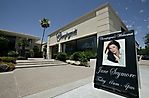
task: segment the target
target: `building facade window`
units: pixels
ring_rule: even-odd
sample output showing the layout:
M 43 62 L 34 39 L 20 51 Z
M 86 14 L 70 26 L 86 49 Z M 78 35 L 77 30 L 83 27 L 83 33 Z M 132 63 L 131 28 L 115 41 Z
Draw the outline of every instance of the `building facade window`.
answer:
M 30 44 L 31 46 L 32 44 L 32 39 L 28 39 L 28 40 Z
M 88 50 L 91 51 L 96 52 L 97 48 L 96 50 L 97 46 L 96 38 L 97 40 L 96 36 L 93 36 L 89 37 L 82 39 L 77 40 L 77 51 L 84 51 Z
M 12 36 L 4 36 L 9 40 L 8 47 L 9 45 L 8 50 L 9 51 L 15 50 L 15 45 L 16 37 Z
M 76 50 L 77 45 L 76 47 L 76 41 L 72 41 L 70 42 L 69 42 L 62 44 L 62 51 L 65 52 L 70 55 L 71 54 L 75 52 Z
M 62 52 L 66 52 L 69 56 L 70 55 L 77 51 L 91 51 L 96 52 L 97 50 L 97 40 L 96 42 L 97 37 L 95 36 L 90 36 L 92 37 L 88 37 L 86 38 L 80 39 L 73 41 L 67 42 L 62 44 Z
M 58 45 L 54 45 L 56 46 L 52 46 L 52 59 L 55 59 L 57 55 L 58 49 Z

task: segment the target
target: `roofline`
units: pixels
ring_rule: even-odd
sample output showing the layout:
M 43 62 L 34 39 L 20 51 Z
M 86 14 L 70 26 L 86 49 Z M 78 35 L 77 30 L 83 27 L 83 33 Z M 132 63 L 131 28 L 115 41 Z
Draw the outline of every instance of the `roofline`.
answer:
M 70 25 L 82 19 L 87 16 L 96 12 L 97 11 L 106 7 L 110 7 L 112 11 L 116 16 L 118 19 L 127 30 L 128 30 L 124 23 L 123 22 L 117 14 L 112 7 L 109 2 L 108 2 L 104 4 L 95 9 L 84 15 L 71 22 L 57 30 L 52 33 L 47 36 L 49 36 L 54 35 L 52 34 L 56 33 Z
M 41 41 L 37 41 L 34 43 L 38 44 L 41 44 Z M 47 42 L 42 42 L 42 44 L 47 44 Z
M 107 4 L 111 9 L 114 14 L 115 14 L 118 19 L 127 30 L 129 29 L 125 26 L 125 24 L 124 23 L 115 11 L 109 3 Z
M 16 32 L 5 30 L 0 29 L 0 31 L 4 32 L 5 34 L 6 32 L 6 35 L 16 36 L 30 38 L 37 40 L 36 41 L 40 40 L 40 38 L 36 36 L 31 35 L 18 32 Z M 12 34 L 7 34 L 10 33 Z

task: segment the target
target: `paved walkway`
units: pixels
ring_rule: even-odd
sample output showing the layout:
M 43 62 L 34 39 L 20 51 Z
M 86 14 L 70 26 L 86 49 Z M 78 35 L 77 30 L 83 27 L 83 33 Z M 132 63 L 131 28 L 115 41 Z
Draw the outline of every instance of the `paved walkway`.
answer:
M 93 76 L 93 69 L 91 69 L 87 67 L 75 67 L 71 65 L 66 65 L 64 66 L 55 66 L 45 67 L 31 68 L 17 69 L 14 71 L 14 75 L 16 79 L 17 86 L 18 88 L 19 96 L 21 96 L 21 97 L 36 93 L 47 90 L 53 88 L 63 85 L 73 82 L 77 81 L 78 80 L 92 76 Z
M 60 66 L 51 66 L 41 67 L 23 68 L 19 68 L 11 72 L 4 73 L 0 73 L 0 98 L 49 98 L 53 97 L 58 98 L 110 98 L 121 98 L 123 97 L 102 90 L 96 89 L 93 86 L 93 82 L 94 68 L 92 65 L 91 67 L 75 66 L 67 64 L 68 65 L 63 66 L 59 65 Z M 144 63 L 143 64 L 139 63 L 140 65 L 141 81 L 141 85 L 142 87 L 140 91 L 141 98 L 147 98 L 149 95 L 148 91 L 149 87 L 149 75 L 148 77 L 149 71 L 149 61 L 140 61 Z M 43 59 L 38 59 L 38 61 L 42 60 Z
M 85 85 L 70 91 L 60 95 L 59 95 L 54 98 L 126 98 L 121 96 L 120 96 L 113 93 L 108 92 L 100 89 L 96 89 L 93 87 L 93 83 L 91 82 Z M 138 98 L 148 98 L 149 96 L 149 91 L 148 93 L 149 87 L 149 66 L 142 65 L 140 66 L 141 82 L 141 89 L 139 89 L 140 97 Z M 47 97 L 41 97 L 44 98 L 49 98 L 49 96 Z M 34 98 L 36 97 L 32 97 L 30 98 Z
M 119 95 L 115 95 L 117 94 L 112 93 L 99 89 L 94 88 L 93 83 L 93 77 L 87 77 L 89 78 L 82 79 L 75 82 L 74 82 L 67 84 L 45 91 L 31 95 L 24 97 L 25 98 L 52 98 L 50 97 L 59 98 L 126 98 Z M 140 69 L 140 73 L 141 85 L 141 89 L 139 89 L 140 97 L 143 98 L 148 98 L 149 94 L 148 95 L 149 83 L 149 75 L 148 77 L 149 71 L 148 72 L 149 68 L 149 61 L 143 61 L 139 62 L 140 66 L 139 65 Z

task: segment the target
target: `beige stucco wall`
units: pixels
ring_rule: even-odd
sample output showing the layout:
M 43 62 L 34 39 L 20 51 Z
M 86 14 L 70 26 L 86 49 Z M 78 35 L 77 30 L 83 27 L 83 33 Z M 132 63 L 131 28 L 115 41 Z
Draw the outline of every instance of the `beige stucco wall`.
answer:
M 114 14 L 115 12 L 112 11 L 114 10 L 109 9 L 109 16 L 110 28 L 110 32 L 118 31 L 122 29 L 120 28 L 123 27 L 126 31 L 127 29 L 127 28 L 122 21 L 118 16 L 117 14 L 118 13 Z
M 18 51 L 19 47 L 18 41 L 19 43 L 19 37 L 16 36 L 15 47 L 16 51 Z
M 75 29 L 77 29 L 77 35 L 73 36 L 69 39 L 68 38 L 64 39 L 61 39 L 60 42 L 57 42 L 56 36 L 55 34 L 51 36 L 48 36 L 48 42 L 49 46 L 51 46 L 55 44 L 62 43 L 68 41 L 75 40 L 73 39 L 78 39 L 78 38 L 87 36 L 91 33 L 97 32 L 96 31 L 96 25 L 95 27 L 96 23 L 96 19 L 95 14 L 91 14 L 93 15 L 88 15 L 90 16 L 86 17 L 82 20 L 78 21 L 73 24 L 72 24 L 66 28 L 59 31 L 59 32 L 61 31 L 63 36 L 65 34 L 68 32 L 71 32 Z
M 88 36 L 95 35 L 96 33 L 97 37 L 97 46 L 98 44 L 98 37 L 101 36 L 109 34 L 112 32 L 116 31 L 120 31 L 122 27 L 127 30 L 126 26 L 123 23 L 120 18 L 116 15 L 115 16 L 116 12 L 115 12 L 112 7 L 107 4 L 107 6 L 105 6 L 98 10 L 95 10 L 89 14 L 88 14 L 84 16 L 79 19 L 78 19 L 74 22 L 70 23 L 70 24 L 65 26 L 61 29 L 58 31 L 54 32 L 48 36 L 48 40 L 47 47 L 48 45 L 47 55 L 49 55 L 48 59 L 49 58 L 51 57 L 51 49 L 50 47 L 57 44 L 60 46 L 61 46 L 61 43 L 67 42 L 73 40 L 82 38 Z M 57 42 L 56 36 L 56 32 L 57 33 L 61 31 L 63 35 L 74 30 L 75 29 L 77 29 L 77 35 L 73 36 L 69 39 L 68 38 L 64 39 L 61 39 L 60 42 Z M 59 46 L 59 53 L 61 49 Z
M 109 8 L 107 7 L 104 8 L 96 12 L 97 26 L 96 25 L 97 29 L 97 47 L 98 45 L 98 38 L 101 36 L 108 34 L 110 32 L 109 21 Z
M 33 49 L 36 44 L 35 45 L 36 40 L 34 39 L 32 39 L 32 44 L 30 48 Z
M 109 15 L 108 11 L 108 7 L 106 7 L 104 8 L 103 9 L 93 13 L 87 16 L 82 19 L 77 21 L 74 23 L 69 25 L 68 27 L 61 30 L 60 30 L 62 33 L 62 35 L 67 34 L 65 33 L 70 32 L 74 30 L 75 29 L 77 29 L 77 35 L 73 36 L 69 39 L 68 38 L 64 39 L 61 39 L 60 42 L 57 42 L 56 35 L 56 33 L 51 35 L 52 36 L 48 36 L 48 44 L 47 42 L 48 46 L 47 53 L 49 59 L 51 56 L 51 51 L 49 47 L 49 46 L 53 46 L 53 45 L 69 41 L 88 36 L 97 34 L 97 36 L 100 36 L 105 34 L 106 31 L 108 33 L 110 31 L 109 28 L 109 19 L 108 15 Z M 60 48 L 59 49 L 60 51 Z

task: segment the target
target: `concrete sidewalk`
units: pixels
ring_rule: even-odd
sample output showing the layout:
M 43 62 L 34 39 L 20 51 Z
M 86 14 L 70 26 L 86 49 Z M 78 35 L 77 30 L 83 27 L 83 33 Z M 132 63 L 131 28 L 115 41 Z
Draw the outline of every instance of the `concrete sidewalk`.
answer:
M 23 97 L 24 98 L 52 98 L 57 96 L 61 96 L 62 94 L 71 92 L 71 91 L 83 86 L 91 82 L 92 82 L 93 77 L 89 77 L 87 78 L 81 79 L 77 81 L 73 82 L 60 86 L 54 88 L 41 92 L 31 95 Z
M 67 65 L 63 66 L 58 66 L 42 67 L 28 68 L 18 69 L 14 71 L 14 74 L 16 81 L 19 94 L 19 96 L 23 97 L 26 96 L 40 92 L 44 91 L 57 87 L 82 79 L 92 76 L 93 76 L 93 69 L 82 67 L 77 67 L 70 65 Z
M 117 95 L 113 93 L 108 92 L 100 89 L 97 89 L 93 87 L 93 83 L 92 82 L 85 85 L 73 90 L 63 94 L 59 95 L 53 98 L 125 98 L 125 97 L 118 95 Z M 143 64 L 140 68 L 141 76 L 141 89 L 139 89 L 139 94 L 140 92 L 139 97 L 142 98 L 148 98 L 149 96 L 148 90 L 149 88 L 149 66 L 145 66 Z M 44 97 L 47 98 L 49 97 Z
M 0 73 L 0 98 L 49 98 L 53 97 L 58 98 L 110 98 L 122 98 L 121 96 L 98 89 L 94 88 L 93 85 L 93 80 L 94 70 L 95 72 L 94 66 L 88 67 L 81 66 L 77 66 L 66 64 L 68 65 L 63 66 L 59 65 L 60 66 L 52 66 L 40 67 L 24 68 L 16 69 L 12 72 Z M 139 62 L 140 66 L 141 87 L 140 94 L 141 98 L 148 98 L 149 94 L 148 92 L 149 86 L 149 65 L 148 61 L 143 61 Z M 43 61 L 40 59 L 38 59 L 38 61 Z
M 78 81 L 67 84 L 51 89 L 38 93 L 31 95 L 23 97 L 25 98 L 125 98 L 125 97 L 112 93 L 99 89 L 94 88 L 93 80 L 93 76 L 91 77 L 89 77 L 84 79 L 78 80 Z M 149 86 L 149 68 L 148 64 L 149 65 L 148 61 L 140 61 L 144 63 L 142 64 L 143 63 L 138 63 L 140 64 L 139 68 L 140 66 L 139 72 L 140 70 L 141 87 L 141 89 L 139 89 L 140 98 L 148 98 L 149 94 L 148 92 Z
M 56 87 L 56 88 L 45 91 L 28 96 L 27 96 L 23 98 L 125 98 L 125 97 L 112 93 L 99 89 L 94 88 L 93 83 L 93 77 L 89 77 L 89 78 L 78 80 L 80 81 L 73 82 L 62 86 Z M 140 97 L 141 98 L 148 98 L 149 94 L 148 92 L 149 86 L 149 66 L 145 66 L 143 64 L 140 68 L 141 78 L 141 89 L 139 89 Z
M 50 66 L 52 65 L 50 64 L 47 66 L 43 65 L 43 63 L 43 61 L 45 65 L 45 62 L 49 61 L 49 60 L 45 59 L 37 58 L 39 59 L 25 60 L 19 60 L 18 62 L 23 64 L 18 64 L 21 66 L 28 66 L 25 68 L 18 68 L 11 72 L 6 72 L 0 73 L 0 98 L 20 98 L 31 95 L 37 93 L 45 91 L 51 89 L 67 84 L 92 76 L 93 76 L 93 73 L 94 69 L 92 68 L 81 66 L 77 66 L 66 64 L 64 65 L 62 64 L 63 62 L 52 60 L 50 60 L 50 62 L 57 65 Z M 23 63 L 33 63 L 38 62 L 38 63 L 35 65 L 39 67 L 32 67 L 32 64 L 30 65 L 31 64 L 27 65 Z M 42 64 L 39 64 L 39 62 L 42 63 Z

